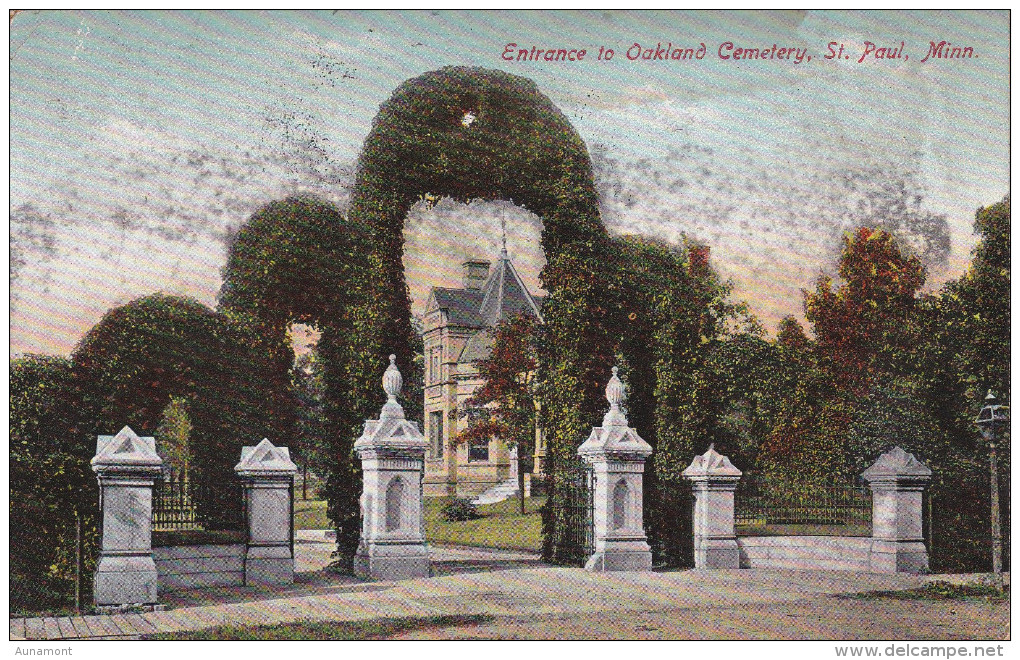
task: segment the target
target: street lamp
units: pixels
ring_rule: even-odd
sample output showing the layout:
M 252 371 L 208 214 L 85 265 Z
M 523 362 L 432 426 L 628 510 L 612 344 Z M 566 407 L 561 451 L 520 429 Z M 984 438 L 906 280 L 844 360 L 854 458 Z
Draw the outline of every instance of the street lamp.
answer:
M 999 493 L 996 451 L 996 439 L 998 430 L 1008 424 L 1009 418 L 1009 406 L 999 405 L 993 392 L 989 390 L 985 398 L 986 404 L 981 410 L 975 422 L 979 427 L 983 437 L 989 442 L 991 487 L 991 510 L 993 569 L 997 582 L 1001 587 L 1001 575 L 1002 569 L 1001 558 L 1002 546 L 999 504 Z

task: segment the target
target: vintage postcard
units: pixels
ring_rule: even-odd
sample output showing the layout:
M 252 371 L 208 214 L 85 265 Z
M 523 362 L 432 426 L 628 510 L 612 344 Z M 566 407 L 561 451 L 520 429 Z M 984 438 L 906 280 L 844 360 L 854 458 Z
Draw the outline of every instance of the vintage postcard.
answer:
M 1002 656 L 1010 640 L 1010 11 L 32 10 L 10 10 L 9 585 L 11 654 L 69 654 L 90 640 L 713 640 L 718 652 L 737 654 L 736 641 L 825 641 L 826 647 L 786 644 L 781 652 L 860 656 Z

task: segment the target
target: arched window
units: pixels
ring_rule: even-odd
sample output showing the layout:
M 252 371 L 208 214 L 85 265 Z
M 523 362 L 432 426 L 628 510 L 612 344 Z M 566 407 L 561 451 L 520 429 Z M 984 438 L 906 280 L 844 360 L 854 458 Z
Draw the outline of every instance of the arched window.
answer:
M 386 506 L 386 524 L 385 528 L 387 532 L 397 530 L 401 528 L 402 508 L 402 504 L 404 493 L 404 483 L 398 476 L 392 480 L 387 488 L 385 500 Z
M 620 529 L 627 526 L 628 511 L 629 489 L 625 480 L 620 480 L 616 485 L 613 492 L 613 500 L 612 521 L 613 529 Z

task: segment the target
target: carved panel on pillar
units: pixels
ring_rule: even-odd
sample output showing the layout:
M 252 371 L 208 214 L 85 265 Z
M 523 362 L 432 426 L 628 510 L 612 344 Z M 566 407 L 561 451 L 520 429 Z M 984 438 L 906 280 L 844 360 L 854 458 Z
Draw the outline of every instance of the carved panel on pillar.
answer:
M 157 572 L 152 555 L 151 534 L 152 487 L 155 480 L 162 472 L 162 462 L 155 450 L 154 437 L 139 437 L 130 427 L 126 426 L 114 436 L 97 436 L 97 453 L 90 463 L 99 483 L 102 520 L 100 557 L 94 576 L 94 602 L 100 608 L 127 605 L 153 605 L 157 603 Z

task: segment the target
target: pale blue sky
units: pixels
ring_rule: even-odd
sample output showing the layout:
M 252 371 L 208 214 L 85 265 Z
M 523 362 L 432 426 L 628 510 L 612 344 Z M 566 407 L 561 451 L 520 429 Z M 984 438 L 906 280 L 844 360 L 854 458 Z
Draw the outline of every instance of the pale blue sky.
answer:
M 601 162 L 604 221 L 613 233 L 644 233 L 675 241 L 685 232 L 712 245 L 713 263 L 770 326 L 785 313 L 800 313 L 800 295 L 821 269 L 831 269 L 840 233 L 855 221 L 848 210 L 890 181 L 904 180 L 922 199 L 914 215 L 945 214 L 951 243 L 950 257 L 932 271 L 935 284 L 963 272 L 972 243 L 971 225 L 976 207 L 997 202 L 1008 190 L 1008 13 L 762 13 L 476 12 L 354 13 L 23 12 L 11 23 L 10 108 L 12 247 L 15 252 L 11 315 L 12 351 L 66 353 L 107 308 L 155 291 L 186 294 L 213 306 L 226 253 L 224 238 L 262 204 L 301 190 L 346 203 L 355 160 L 379 105 L 406 79 L 451 63 L 484 66 L 530 77 L 565 113 Z M 432 284 L 454 284 L 461 259 L 498 250 L 498 206 L 445 203 L 428 212 L 415 208 L 408 221 L 406 266 L 416 307 Z M 510 209 L 511 254 L 532 287 L 542 262 L 535 219 L 521 209 Z M 806 47 L 812 62 L 719 60 L 719 43 L 748 47 Z M 527 47 L 588 48 L 590 58 L 582 63 L 500 61 L 507 42 Z M 708 50 L 701 61 L 628 61 L 627 48 L 670 42 Z M 973 47 L 974 59 L 921 62 L 931 40 Z M 864 41 L 903 49 L 909 60 L 856 62 Z M 844 43 L 854 59 L 837 62 L 822 59 L 829 41 Z M 593 60 L 600 44 L 617 52 L 609 63 Z

